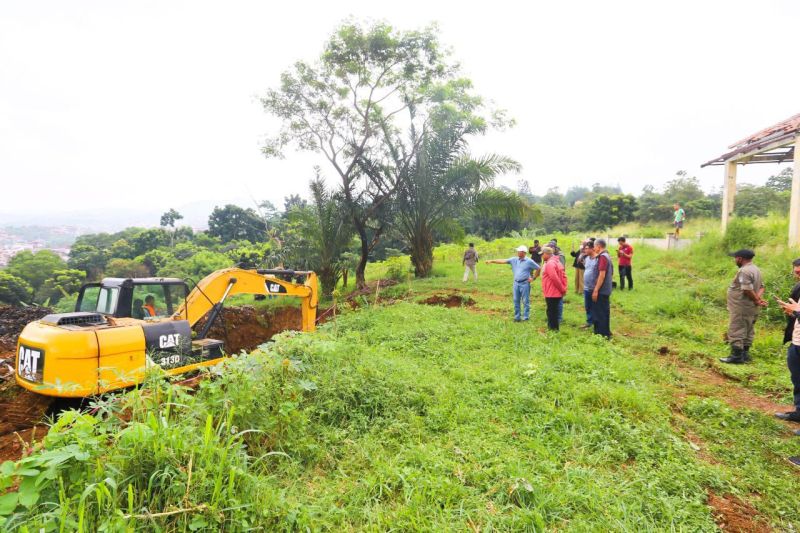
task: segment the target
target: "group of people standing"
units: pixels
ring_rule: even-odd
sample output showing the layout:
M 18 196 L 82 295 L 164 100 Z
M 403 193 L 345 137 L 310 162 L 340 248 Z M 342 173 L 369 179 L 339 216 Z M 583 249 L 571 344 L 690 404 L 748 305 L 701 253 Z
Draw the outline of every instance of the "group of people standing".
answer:
M 556 238 L 542 247 L 537 239 L 530 248 L 523 245 L 517 247 L 517 256 L 506 259 L 487 260 L 485 264 L 507 264 L 511 266 L 514 281 L 513 286 L 514 322 L 529 321 L 531 283 L 540 277 L 543 296 L 546 303 L 547 326 L 551 330 L 558 330 L 563 319 L 563 300 L 569 287 L 565 270 L 566 258 L 559 247 Z M 593 328 L 594 333 L 607 338 L 611 338 L 610 317 L 610 299 L 614 286 L 614 264 L 604 239 L 589 238 L 581 244 L 580 248 L 571 252 L 575 274 L 575 292 L 583 296 L 586 319 L 585 328 Z M 622 236 L 618 239 L 619 247 L 617 252 L 620 275 L 620 286 L 623 290 L 627 280 L 629 289 L 633 288 L 631 264 L 634 249 Z M 472 242 L 462 261 L 465 266 L 464 282 L 471 271 L 477 277 L 474 269 L 478 258 Z

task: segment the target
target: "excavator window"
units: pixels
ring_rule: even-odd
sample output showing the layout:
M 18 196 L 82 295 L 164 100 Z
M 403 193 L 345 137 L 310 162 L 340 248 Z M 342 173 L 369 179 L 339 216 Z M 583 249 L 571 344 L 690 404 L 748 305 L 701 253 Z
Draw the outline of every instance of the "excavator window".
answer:
M 79 307 L 75 311 L 88 312 L 96 312 L 98 299 L 100 292 L 100 286 L 98 285 L 86 286 L 81 295 L 81 299 L 79 303 Z
M 97 301 L 96 308 L 96 312 L 106 314 L 114 314 L 117 306 L 117 301 L 119 297 L 119 287 L 101 287 Z
M 131 316 L 135 318 L 145 319 L 152 318 L 160 318 L 171 316 L 175 311 L 174 304 L 183 302 L 184 285 L 166 284 L 137 284 L 133 288 Z

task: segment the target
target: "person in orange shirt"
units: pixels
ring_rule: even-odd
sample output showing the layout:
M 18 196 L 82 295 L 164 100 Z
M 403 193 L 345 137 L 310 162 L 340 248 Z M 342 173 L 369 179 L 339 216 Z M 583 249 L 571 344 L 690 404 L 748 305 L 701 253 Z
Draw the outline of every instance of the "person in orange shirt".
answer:
M 145 302 L 142 307 L 145 311 L 148 317 L 156 317 L 156 311 L 154 301 L 154 296 L 148 294 L 145 298 Z

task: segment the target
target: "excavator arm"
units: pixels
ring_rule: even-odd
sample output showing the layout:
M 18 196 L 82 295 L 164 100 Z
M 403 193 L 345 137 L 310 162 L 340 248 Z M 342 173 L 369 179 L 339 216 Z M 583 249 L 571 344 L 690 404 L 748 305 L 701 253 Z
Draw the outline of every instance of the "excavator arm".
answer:
M 200 336 L 203 337 L 221 309 L 226 298 L 231 295 L 240 294 L 253 294 L 277 296 L 292 296 L 301 298 L 302 324 L 303 331 L 314 331 L 315 327 L 318 298 L 317 278 L 315 273 L 310 271 L 270 270 L 252 270 L 237 268 L 229 268 L 214 272 L 200 281 L 187 297 L 185 302 L 175 313 L 172 318 L 176 320 L 187 320 L 192 327 L 204 316 L 211 311 L 207 324 Z M 286 279 L 304 278 L 303 283 L 295 283 Z

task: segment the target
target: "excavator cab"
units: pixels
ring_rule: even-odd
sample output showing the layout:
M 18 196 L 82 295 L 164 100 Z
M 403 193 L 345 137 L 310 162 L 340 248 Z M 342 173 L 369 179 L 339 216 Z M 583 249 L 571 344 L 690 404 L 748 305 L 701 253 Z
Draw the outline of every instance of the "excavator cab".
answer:
M 189 293 L 188 285 L 180 278 L 104 278 L 102 282 L 84 284 L 80 290 L 74 311 L 96 313 L 117 318 L 124 318 L 128 317 L 143 320 L 161 319 L 172 316 L 179 307 L 185 303 Z M 147 301 L 153 301 L 148 307 Z

